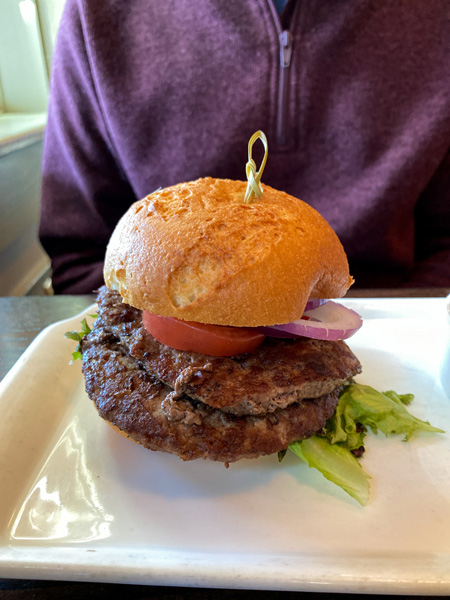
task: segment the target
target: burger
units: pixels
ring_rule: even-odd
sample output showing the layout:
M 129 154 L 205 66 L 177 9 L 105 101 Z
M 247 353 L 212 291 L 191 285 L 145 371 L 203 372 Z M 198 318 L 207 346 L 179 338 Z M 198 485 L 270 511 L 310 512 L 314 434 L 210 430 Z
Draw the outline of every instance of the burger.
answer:
M 90 333 L 82 339 L 83 370 L 87 392 L 101 417 L 130 438 L 149 449 L 178 455 L 182 460 L 208 459 L 225 463 L 277 453 L 323 429 L 338 404 L 340 391 L 361 369 L 359 361 L 344 341 L 362 325 L 359 315 L 332 300 L 344 296 L 353 281 L 343 247 L 328 222 L 311 206 L 288 194 L 260 183 L 261 194 L 248 203 L 244 201 L 248 182 L 205 178 L 158 190 L 132 205 L 117 225 L 107 248 L 104 270 L 105 285 L 98 291 L 98 316 Z

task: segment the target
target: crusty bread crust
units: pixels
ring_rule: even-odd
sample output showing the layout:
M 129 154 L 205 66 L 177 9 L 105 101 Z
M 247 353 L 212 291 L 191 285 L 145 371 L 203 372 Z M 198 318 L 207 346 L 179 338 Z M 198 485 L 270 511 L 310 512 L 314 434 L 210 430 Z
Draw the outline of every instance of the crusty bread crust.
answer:
M 107 248 L 104 275 L 106 286 L 119 291 L 126 303 L 153 313 L 193 321 L 238 326 L 270 325 L 290 322 L 300 318 L 309 297 L 328 298 L 343 297 L 352 282 L 345 253 L 336 235 L 324 218 L 309 205 L 285 193 L 263 185 L 264 193 L 249 204 L 242 203 L 247 182 L 205 178 L 160 190 L 133 204 L 117 225 Z

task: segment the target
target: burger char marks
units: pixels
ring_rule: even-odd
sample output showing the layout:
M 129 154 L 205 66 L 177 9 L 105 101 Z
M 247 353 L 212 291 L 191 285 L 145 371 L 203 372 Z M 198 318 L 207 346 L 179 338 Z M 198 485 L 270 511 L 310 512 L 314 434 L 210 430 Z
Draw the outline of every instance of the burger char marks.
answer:
M 323 427 L 327 419 L 332 415 L 338 402 L 338 391 L 317 399 L 291 405 L 286 409 L 260 416 L 248 416 L 238 417 L 210 407 L 184 396 L 176 403 L 166 406 L 170 389 L 145 370 L 140 363 L 129 355 L 126 348 L 111 331 L 111 327 L 99 319 L 91 332 L 83 341 L 83 367 L 88 395 L 95 404 L 100 415 L 133 439 L 151 450 L 168 452 L 177 455 L 185 461 L 201 458 L 230 463 L 243 458 L 255 458 L 261 455 L 275 453 L 286 448 L 294 441 L 308 437 Z
M 234 415 L 260 414 L 286 407 L 305 398 L 316 398 L 329 393 L 341 386 L 360 370 L 359 362 L 344 343 L 302 339 L 298 341 L 267 339 L 259 349 L 251 354 L 234 358 L 222 357 L 208 357 L 188 352 L 178 351 L 161 344 L 146 332 L 142 330 L 130 343 L 130 354 L 144 364 L 146 368 L 167 384 L 204 403 Z
M 361 371 L 360 363 L 345 343 L 306 339 L 293 340 L 267 339 L 256 352 L 234 358 L 208 356 L 176 350 L 161 344 L 146 332 L 142 326 L 141 312 L 122 303 L 119 293 L 102 288 L 98 297 L 100 318 L 111 327 L 121 342 L 129 348 L 130 355 L 163 382 L 174 389 L 166 403 L 174 402 L 184 394 L 209 406 L 234 415 L 258 415 L 282 409 L 305 398 L 317 398 L 330 393 Z

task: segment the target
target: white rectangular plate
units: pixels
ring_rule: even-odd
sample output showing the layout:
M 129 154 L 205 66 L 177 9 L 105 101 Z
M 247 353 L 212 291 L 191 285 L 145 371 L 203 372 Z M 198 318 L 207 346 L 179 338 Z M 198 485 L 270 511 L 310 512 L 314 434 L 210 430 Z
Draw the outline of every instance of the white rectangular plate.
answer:
M 79 328 L 80 316 L 48 327 L 33 343 L 0 385 L 0 576 L 190 586 L 342 592 L 416 594 L 450 594 L 450 401 L 441 387 L 438 375 L 447 335 L 445 299 L 433 299 L 356 299 L 343 302 L 363 315 L 364 327 L 348 342 L 363 364 L 363 373 L 356 379 L 380 390 L 394 389 L 400 393 L 413 392 L 416 398 L 410 408 L 413 414 L 447 430 L 446 434 L 421 434 L 404 444 L 399 437 L 368 436 L 363 466 L 371 476 L 371 498 L 364 508 L 289 452 L 281 466 L 275 456 L 239 462 L 225 469 L 223 465 L 201 461 L 184 463 L 176 457 L 149 451 L 117 434 L 98 416 L 86 394 L 79 364 L 68 364 L 74 343 L 64 339 L 65 331 Z

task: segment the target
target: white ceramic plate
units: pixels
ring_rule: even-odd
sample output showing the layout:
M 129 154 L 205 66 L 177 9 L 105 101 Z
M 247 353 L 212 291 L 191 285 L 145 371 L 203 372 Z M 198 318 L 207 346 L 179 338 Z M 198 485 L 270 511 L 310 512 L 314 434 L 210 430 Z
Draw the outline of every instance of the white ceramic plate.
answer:
M 289 452 L 280 466 L 276 456 L 238 462 L 225 469 L 223 465 L 201 461 L 184 463 L 174 456 L 150 452 L 114 432 L 97 414 L 86 395 L 79 364 L 68 365 L 74 344 L 63 337 L 65 330 L 79 328 L 80 316 L 51 326 L 38 337 L 4 380 L 0 389 L 0 576 L 212 587 L 406 594 L 450 594 L 450 434 L 423 434 L 405 444 L 398 438 L 368 437 L 363 467 L 372 477 L 370 502 L 364 508 Z M 344 302 L 361 313 L 366 324 L 348 343 L 362 361 L 363 373 L 357 379 L 381 390 L 416 393 L 410 412 L 450 432 L 450 400 L 444 393 L 437 376 L 446 338 L 445 299 L 357 299 Z

